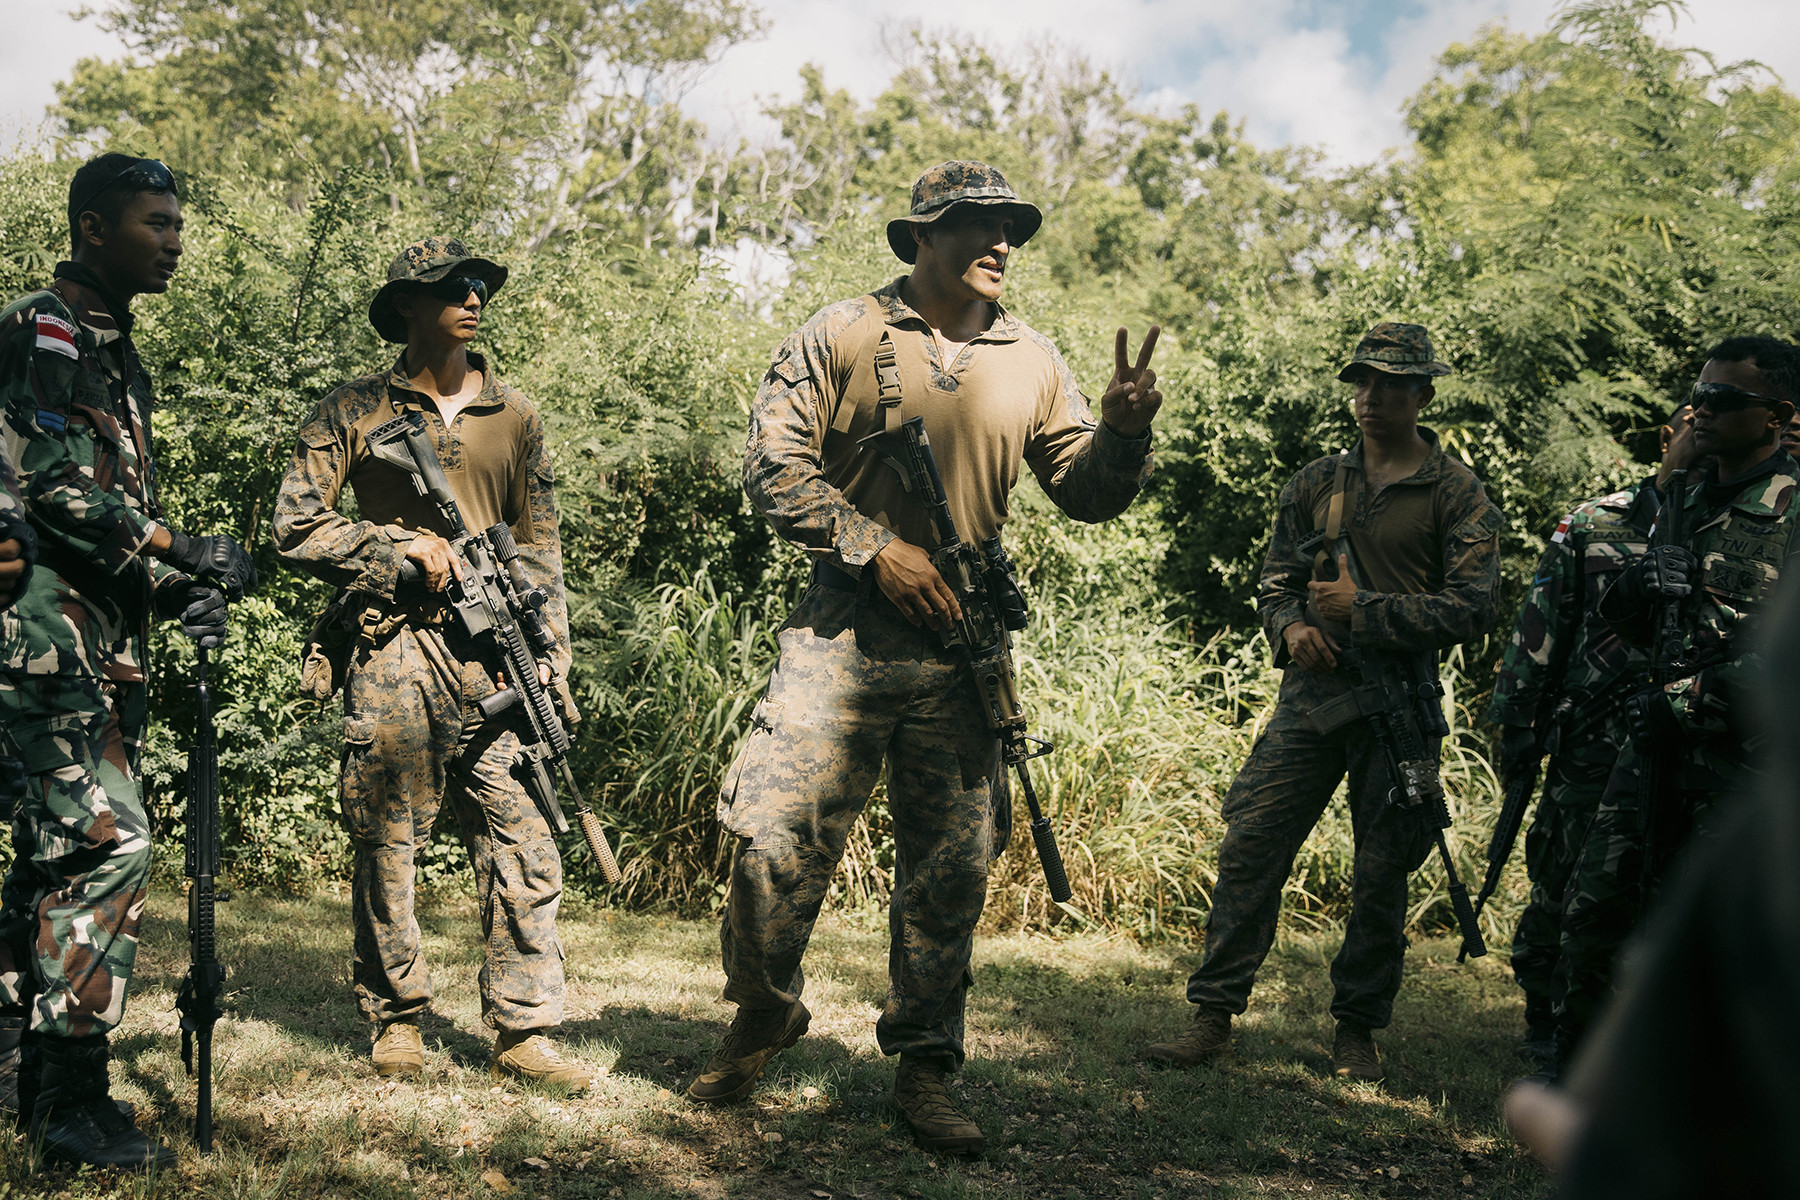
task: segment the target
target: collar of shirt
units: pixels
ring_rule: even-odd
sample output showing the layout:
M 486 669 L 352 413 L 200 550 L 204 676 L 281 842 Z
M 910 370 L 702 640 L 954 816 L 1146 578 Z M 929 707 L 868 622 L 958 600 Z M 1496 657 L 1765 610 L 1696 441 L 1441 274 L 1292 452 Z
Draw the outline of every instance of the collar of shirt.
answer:
M 1430 448 L 1424 461 L 1414 473 L 1395 482 L 1405 484 L 1421 484 L 1434 483 L 1446 474 L 1447 457 L 1439 447 L 1439 438 L 1435 431 L 1425 426 L 1417 426 L 1417 432 Z M 1363 458 L 1364 442 L 1360 438 L 1351 449 L 1345 452 L 1348 467 L 1359 472 L 1363 470 Z
M 1800 472 L 1800 466 L 1779 446 L 1773 455 L 1737 477 L 1727 480 L 1718 479 L 1717 463 L 1709 465 L 1701 487 L 1691 493 L 1690 507 L 1699 504 L 1712 511 L 1732 506 L 1752 516 L 1777 516 L 1786 508 L 1784 493 L 1791 491 Z
M 54 271 L 54 278 L 66 284 L 59 291 L 83 325 L 93 331 L 100 344 L 104 345 L 122 336 L 128 337 L 136 319 L 124 304 L 118 302 L 106 289 L 97 274 L 84 264 L 66 260 L 58 263 Z
M 882 309 L 886 322 L 891 325 L 915 324 L 929 331 L 934 329 L 925 318 L 901 299 L 900 288 L 909 276 L 901 276 L 872 294 Z M 1010 342 L 1019 340 L 1023 332 L 1023 325 L 998 302 L 993 302 L 994 316 L 987 328 L 971 341 Z
M 387 380 L 390 391 L 390 398 L 397 410 L 414 408 L 425 410 L 430 397 L 415 386 L 405 369 L 405 355 L 403 350 L 389 371 Z M 500 386 L 493 372 L 489 370 L 484 355 L 470 350 L 466 357 L 471 368 L 480 372 L 483 380 L 481 392 L 462 411 L 500 407 L 505 403 Z M 431 411 L 437 411 L 434 403 L 428 406 Z

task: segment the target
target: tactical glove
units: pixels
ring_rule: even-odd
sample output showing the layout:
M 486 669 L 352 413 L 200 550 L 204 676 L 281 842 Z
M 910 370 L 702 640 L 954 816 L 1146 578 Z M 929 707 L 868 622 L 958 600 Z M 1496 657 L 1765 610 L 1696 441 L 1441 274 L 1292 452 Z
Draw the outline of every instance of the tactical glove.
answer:
M 17 540 L 21 547 L 20 557 L 25 564 L 23 572 L 10 582 L 0 584 L 0 608 L 23 594 L 31 575 L 33 565 L 37 556 L 37 536 L 35 530 L 22 516 L 10 516 L 0 519 L 0 541 Z
M 1533 769 L 1542 755 L 1535 731 L 1529 726 L 1506 725 L 1502 727 L 1500 749 L 1500 774 L 1503 782 L 1508 782 Z
M 233 603 L 257 587 L 258 577 L 249 553 L 233 538 L 226 535 L 192 537 L 171 529 L 171 547 L 162 556 L 163 560 L 183 570 L 197 581 L 217 587 Z
M 1653 746 L 1670 739 L 1679 739 L 1683 736 L 1680 724 L 1667 695 L 1660 687 L 1633 694 L 1626 703 L 1626 714 L 1631 736 L 1640 746 Z
M 195 640 L 202 649 L 217 650 L 222 646 L 227 625 L 228 607 L 225 597 L 219 589 L 193 580 L 173 579 L 160 586 L 155 593 L 156 607 L 159 615 L 179 621 L 184 633 Z
M 1644 557 L 1644 586 L 1647 593 L 1655 599 L 1681 599 L 1692 593 L 1690 579 L 1697 565 L 1696 557 L 1687 548 L 1676 546 L 1664 546 L 1651 549 Z

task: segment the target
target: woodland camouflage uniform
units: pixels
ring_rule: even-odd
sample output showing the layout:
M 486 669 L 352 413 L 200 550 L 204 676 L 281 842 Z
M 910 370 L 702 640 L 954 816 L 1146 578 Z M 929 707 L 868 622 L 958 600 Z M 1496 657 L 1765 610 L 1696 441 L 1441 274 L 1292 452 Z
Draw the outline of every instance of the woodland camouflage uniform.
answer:
M 1625 704 L 1646 676 L 1649 661 L 1642 649 L 1626 642 L 1598 612 L 1599 598 L 1629 563 L 1644 552 L 1659 503 L 1652 479 L 1599 499 L 1582 502 L 1560 520 L 1542 556 L 1502 662 L 1489 715 L 1498 725 L 1534 728 L 1548 759 L 1542 796 L 1525 839 L 1525 862 L 1532 889 L 1512 943 L 1512 969 L 1526 995 L 1526 1026 L 1547 1039 L 1553 1026 L 1552 981 L 1559 953 L 1563 894 L 1579 856 L 1582 842 L 1616 760 L 1629 738 Z
M 40 538 L 38 563 L 19 601 L 0 612 L 0 718 L 30 779 L 13 817 L 14 862 L 0 891 L 0 1012 L 30 1007 L 31 1030 L 66 1039 L 107 1033 L 119 1023 L 132 970 L 151 859 L 151 834 L 137 774 L 145 723 L 144 647 L 153 586 L 187 578 L 173 568 L 145 557 L 157 514 L 149 421 L 152 390 L 129 337 L 130 315 L 111 307 L 87 268 L 63 262 L 51 289 L 16 300 L 0 316 L 0 447 L 17 468 L 27 509 Z
M 484 1023 L 506 1034 L 542 1030 L 561 1024 L 564 999 L 563 949 L 554 927 L 562 888 L 561 861 L 551 830 L 511 770 L 520 749 L 517 707 L 489 720 L 475 706 L 493 693 L 504 666 L 490 644 L 473 645 L 452 620 L 442 594 L 399 582 L 407 545 L 418 534 L 451 535 L 435 507 L 418 493 L 409 474 L 372 456 L 367 432 L 403 413 L 419 416 L 470 530 L 504 522 L 512 529 L 526 578 L 551 596 L 546 615 L 559 643 L 551 679 L 570 719 L 576 715 L 567 693 L 568 635 L 552 468 L 541 419 L 530 402 L 471 351 L 468 363 L 483 374 L 482 389 L 447 428 L 430 398 L 413 388 L 401 357 L 390 370 L 353 380 L 325 397 L 303 422 L 273 517 L 276 542 L 284 561 L 339 588 L 351 643 L 346 677 L 341 806 L 353 846 L 354 988 L 363 1015 L 379 1030 L 397 1021 L 416 1022 L 431 1000 L 431 983 L 412 903 L 416 864 L 445 801 L 455 815 L 475 873 L 485 953 L 479 977 Z M 407 248 L 390 268 L 390 282 L 443 277 L 445 261 L 467 270 L 467 252 L 453 239 L 431 239 Z M 358 520 L 338 509 L 346 487 L 354 493 Z M 375 320 L 385 337 L 405 337 L 404 324 Z
M 1659 823 L 1660 866 L 1712 818 L 1708 811 L 1720 797 L 1743 788 L 1765 739 L 1737 708 L 1759 669 L 1750 628 L 1796 548 L 1800 533 L 1800 465 L 1779 449 L 1744 481 L 1722 485 L 1710 477 L 1687 491 L 1685 502 L 1689 533 L 1685 543 L 1700 565 L 1690 581 L 1695 589 L 1681 607 L 1684 657 L 1697 670 L 1665 686 L 1680 738 L 1676 777 L 1661 803 L 1672 806 L 1675 824 Z M 1640 755 L 1629 741 L 1615 766 L 1585 839 L 1562 905 L 1556 1037 L 1563 1061 L 1581 1038 L 1609 993 L 1617 952 L 1634 927 L 1642 905 L 1640 889 L 1645 831 L 1639 793 Z M 1652 643 L 1654 613 L 1649 607 L 1622 612 L 1603 600 L 1603 607 L 1623 638 L 1645 648 Z
M 1416 473 L 1371 494 L 1363 472 L 1363 445 L 1307 464 L 1282 491 L 1259 586 L 1259 615 L 1283 673 L 1277 708 L 1221 805 L 1227 827 L 1207 921 L 1204 960 L 1188 980 L 1187 997 L 1201 1015 L 1231 1016 L 1245 1011 L 1256 972 L 1274 943 L 1282 890 L 1299 849 L 1345 778 L 1355 840 L 1351 911 L 1341 950 L 1332 966 L 1333 1015 L 1341 1024 L 1369 1031 L 1387 1026 L 1401 979 L 1408 874 L 1420 865 L 1432 844 L 1431 832 L 1417 814 L 1386 802 L 1394 784 L 1366 717 L 1321 730 L 1314 714 L 1349 693 L 1343 675 L 1311 672 L 1291 663 L 1282 631 L 1307 617 L 1309 581 L 1334 576 L 1338 545 L 1324 545 L 1333 494 L 1344 479 L 1342 542 L 1346 540 L 1357 583 L 1350 628 L 1337 634 L 1340 645 L 1427 658 L 1434 678 L 1437 651 L 1483 635 L 1496 619 L 1500 514 L 1471 470 L 1439 449 L 1435 432 L 1420 426 L 1430 450 Z M 1444 375 L 1422 327 L 1384 323 L 1373 328 L 1339 378 L 1353 382 L 1360 366 L 1399 374 Z
M 804 988 L 801 958 L 851 829 L 884 767 L 897 854 L 890 922 L 889 994 L 876 1028 L 881 1050 L 957 1067 L 964 1059 L 963 1016 L 973 934 L 983 907 L 990 860 L 1005 844 L 995 822 L 1000 749 L 979 705 L 965 655 L 945 649 L 936 631 L 911 625 L 874 585 L 870 561 L 896 536 L 927 547 L 926 516 L 863 437 L 882 428 L 872 361 L 879 336 L 891 336 L 898 356 L 904 417 L 922 416 L 935 448 L 963 540 L 975 544 L 1000 530 L 1020 465 L 1030 465 L 1057 506 L 1078 519 L 1098 522 L 1124 511 L 1149 473 L 1149 433 L 1126 439 L 1097 424 L 1055 346 L 996 304 L 991 325 L 946 365 L 928 323 L 901 299 L 899 280 L 875 293 L 824 308 L 781 345 L 752 406 L 744 471 L 746 492 L 780 534 L 815 557 L 814 582 L 781 629 L 779 663 L 723 789 L 719 817 L 736 842 L 721 938 L 729 999 L 746 1011 L 776 1011 L 796 1003 Z

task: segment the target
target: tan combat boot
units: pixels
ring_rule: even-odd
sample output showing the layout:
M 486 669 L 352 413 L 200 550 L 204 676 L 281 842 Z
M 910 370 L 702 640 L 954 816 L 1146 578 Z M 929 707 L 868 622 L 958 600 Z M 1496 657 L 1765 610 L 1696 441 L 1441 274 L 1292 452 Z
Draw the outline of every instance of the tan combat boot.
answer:
M 591 1088 L 595 1078 L 589 1070 L 563 1058 L 548 1037 L 536 1030 L 500 1031 L 491 1065 L 491 1073 L 496 1078 L 513 1078 L 535 1083 L 558 1086 L 577 1091 Z
M 810 1023 L 810 1013 L 801 1002 L 797 1001 L 785 1009 L 747 1010 L 740 1007 L 725 1037 L 701 1073 L 690 1085 L 686 1093 L 691 1100 L 703 1103 L 727 1103 L 740 1100 L 751 1091 L 766 1065 L 780 1050 L 794 1045 L 806 1032 Z
M 1341 1021 L 1337 1024 L 1333 1050 L 1334 1073 L 1337 1077 L 1372 1082 L 1380 1081 L 1384 1075 L 1371 1031 L 1363 1027 Z
M 1196 1008 L 1189 1028 L 1174 1041 L 1154 1044 L 1146 1048 L 1146 1056 L 1152 1060 L 1180 1067 L 1191 1067 L 1218 1059 L 1228 1053 L 1230 1045 L 1231 1014 Z
M 949 1071 L 934 1060 L 902 1056 L 896 1074 L 894 1099 L 897 1106 L 913 1130 L 917 1144 L 925 1150 L 972 1157 L 980 1154 L 985 1146 L 985 1138 L 978 1125 L 958 1109 L 948 1085 Z
M 421 1034 L 416 1019 L 400 1019 L 388 1023 L 381 1031 L 373 1046 L 371 1056 L 378 1076 L 416 1079 L 422 1075 L 424 1060 Z

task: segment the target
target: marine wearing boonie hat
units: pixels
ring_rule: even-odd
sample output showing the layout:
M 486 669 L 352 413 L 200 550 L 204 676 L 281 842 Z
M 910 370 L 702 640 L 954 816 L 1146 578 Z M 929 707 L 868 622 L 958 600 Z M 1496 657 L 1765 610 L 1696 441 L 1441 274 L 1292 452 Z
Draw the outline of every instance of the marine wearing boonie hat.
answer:
M 1437 360 L 1426 328 L 1420 325 L 1390 322 L 1381 322 L 1372 327 L 1358 343 L 1351 359 L 1338 373 L 1337 378 L 1344 382 L 1355 382 L 1359 367 L 1368 367 L 1388 374 L 1443 376 L 1452 373 L 1452 367 Z
M 453 274 L 473 276 L 485 281 L 490 299 L 504 284 L 509 274 L 508 268 L 485 258 L 472 255 L 461 241 L 452 237 L 432 236 L 409 245 L 400 251 L 388 268 L 387 281 L 371 301 L 368 314 L 371 323 L 385 341 L 400 343 L 406 342 L 406 325 L 393 304 L 394 297 L 409 286 L 437 282 Z
M 926 170 L 911 188 L 911 213 L 888 222 L 886 233 L 890 248 L 904 263 L 916 262 L 917 246 L 908 227 L 931 225 L 961 203 L 1009 207 L 1013 212 L 1013 227 L 1009 241 L 1015 247 L 1028 241 L 1042 225 L 1043 215 L 1036 206 L 1021 200 L 999 170 L 978 161 L 952 160 Z

